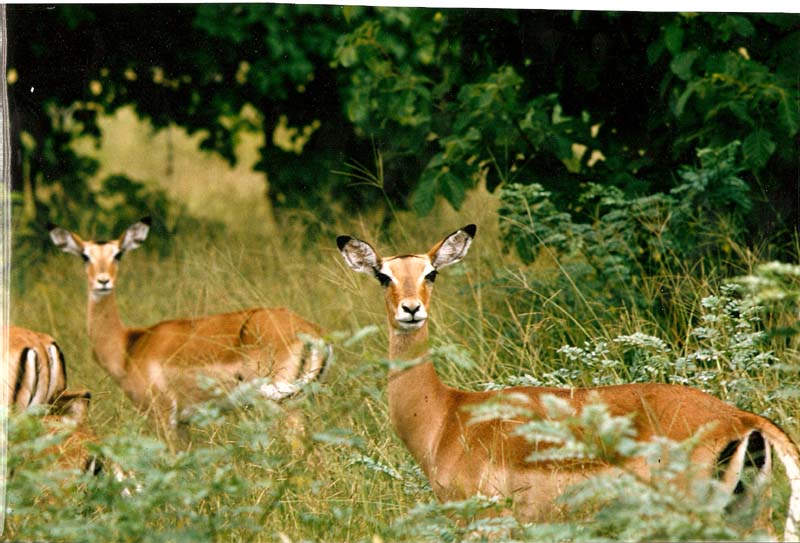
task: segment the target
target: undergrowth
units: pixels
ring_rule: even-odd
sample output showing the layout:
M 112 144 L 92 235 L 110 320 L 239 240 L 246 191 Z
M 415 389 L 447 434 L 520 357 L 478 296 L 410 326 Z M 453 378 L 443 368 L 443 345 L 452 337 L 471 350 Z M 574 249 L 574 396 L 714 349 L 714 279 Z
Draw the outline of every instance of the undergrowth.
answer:
M 120 390 L 93 362 L 85 327 L 85 281 L 79 261 L 53 251 L 23 265 L 12 291 L 12 321 L 16 324 L 54 334 L 66 354 L 70 386 L 92 389 L 91 423 L 101 439 L 94 449 L 135 475 L 125 480 L 60 471 L 44 445 L 61 438 L 47 433 L 36 417 L 23 414 L 10 417 L 9 468 L 5 537 L 12 540 L 83 541 L 399 541 L 756 539 L 770 535 L 751 526 L 752 510 L 726 512 L 727 500 L 713 483 L 700 483 L 689 498 L 669 485 L 672 475 L 687 470 L 685 453 L 694 443 L 632 443 L 626 421 L 610 416 L 601 405 L 577 414 L 554 402 L 552 419 L 535 432 L 551 431 L 569 451 L 593 454 L 575 435 L 560 433 L 564 421 L 593 428 L 619 457 L 668 451 L 670 459 L 648 485 L 629 476 L 593 479 L 562 497 L 569 517 L 545 524 L 521 524 L 512 517 L 486 515 L 505 506 L 504 501 L 479 497 L 456 503 L 437 504 L 426 479 L 391 429 L 386 402 L 385 315 L 379 286 L 345 268 L 333 239 L 320 238 L 304 251 L 297 247 L 304 234 L 299 225 L 282 230 L 232 230 L 219 237 L 200 228 L 177 233 L 167 254 L 137 250 L 121 264 L 118 298 L 124 323 L 139 326 L 171 318 L 215 313 L 258 305 L 287 307 L 323 325 L 334 344 L 335 361 L 324 381 L 279 407 L 252 396 L 246 387 L 225 400 L 228 410 L 209 403 L 197 412 L 190 447 L 171 453 Z M 425 251 L 444 234 L 472 221 L 480 227 L 469 257 L 441 273 L 433 298 L 431 336 L 436 369 L 447 384 L 470 390 L 495 389 L 510 385 L 589 386 L 633 382 L 678 383 L 700 388 L 741 407 L 770 417 L 792 436 L 798 436 L 797 336 L 798 274 L 796 266 L 776 263 L 758 267 L 758 254 L 746 257 L 740 241 L 730 237 L 730 250 L 681 261 L 662 253 L 662 264 L 649 268 L 635 255 L 623 280 L 608 289 L 588 256 L 543 248 L 530 262 L 504 251 L 494 198 L 487 195 L 468 202 L 460 213 L 443 210 L 423 219 L 398 215 L 391 229 L 379 234 L 366 217 L 323 228 L 373 241 L 382 254 Z M 771 501 L 778 533 L 788 499 L 779 477 Z

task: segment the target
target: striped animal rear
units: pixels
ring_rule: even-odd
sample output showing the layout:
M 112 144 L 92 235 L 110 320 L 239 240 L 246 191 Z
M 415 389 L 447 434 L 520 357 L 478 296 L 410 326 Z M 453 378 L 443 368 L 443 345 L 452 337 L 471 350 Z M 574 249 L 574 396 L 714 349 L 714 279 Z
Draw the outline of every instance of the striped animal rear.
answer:
M 62 351 L 51 336 L 23 328 L 13 326 L 8 328 L 9 343 L 6 382 L 7 389 L 6 402 L 19 408 L 48 404 L 66 389 L 66 367 Z
M 264 397 L 271 400 L 278 401 L 286 399 L 295 395 L 311 382 L 321 379 L 325 371 L 332 361 L 333 355 L 332 345 L 316 338 L 303 337 L 303 346 L 296 372 L 292 381 L 278 381 L 261 386 L 259 390 Z
M 8 370 L 8 378 L 9 384 L 14 383 L 7 396 L 7 400 L 10 405 L 16 405 L 20 407 L 25 408 L 30 405 L 36 391 L 37 379 L 37 354 L 35 349 L 31 348 L 25 348 L 17 353 L 11 353 Z
M 716 475 L 725 488 L 735 496 L 729 507 L 741 508 L 750 505 L 754 499 L 760 498 L 759 493 L 768 490 L 767 486 L 773 467 L 773 451 L 782 465 L 790 484 L 790 498 L 784 530 L 784 541 L 796 541 L 798 537 L 798 523 L 800 523 L 800 452 L 788 436 L 777 425 L 762 417 L 757 417 L 756 429 L 752 430 L 741 438 L 728 443 L 718 455 L 716 465 Z M 747 469 L 756 470 L 754 477 L 747 477 Z

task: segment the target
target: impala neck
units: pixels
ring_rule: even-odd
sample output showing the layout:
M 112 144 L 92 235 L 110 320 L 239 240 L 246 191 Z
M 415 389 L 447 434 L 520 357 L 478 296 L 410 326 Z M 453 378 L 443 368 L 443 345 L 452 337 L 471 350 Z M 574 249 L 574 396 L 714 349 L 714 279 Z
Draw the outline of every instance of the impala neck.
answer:
M 428 353 L 428 328 L 426 323 L 420 330 L 408 333 L 401 332 L 390 326 L 390 359 L 396 361 L 411 361 L 417 359 L 423 359 L 418 363 L 405 369 L 391 370 L 389 375 L 388 396 L 390 416 L 393 427 L 412 455 L 419 463 L 427 474 L 431 474 L 436 446 L 438 445 L 440 432 L 446 415 L 450 390 L 438 378 Z
M 126 345 L 127 330 L 120 318 L 114 292 L 101 297 L 97 296 L 90 291 L 87 315 L 88 321 L 88 331 L 94 354 L 97 360 L 113 378 L 120 379 L 124 377 L 125 371 Z

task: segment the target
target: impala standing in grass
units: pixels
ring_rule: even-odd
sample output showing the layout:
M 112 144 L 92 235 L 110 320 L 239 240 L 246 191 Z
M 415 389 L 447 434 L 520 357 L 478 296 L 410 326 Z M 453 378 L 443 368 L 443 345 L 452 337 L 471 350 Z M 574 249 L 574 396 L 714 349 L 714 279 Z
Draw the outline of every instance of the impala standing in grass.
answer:
M 636 384 L 588 388 L 513 387 L 498 391 L 468 392 L 449 387 L 438 378 L 428 354 L 429 303 L 438 271 L 461 260 L 467 253 L 477 229 L 470 224 L 444 238 L 426 253 L 381 258 L 369 243 L 347 236 L 340 236 L 336 242 L 349 268 L 374 277 L 382 284 L 389 325 L 389 359 L 403 363 L 388 376 L 388 400 L 392 427 L 426 474 L 437 497 L 444 501 L 464 499 L 477 494 L 512 498 L 515 514 L 523 520 L 542 521 L 559 512 L 555 500 L 566 488 L 591 476 L 612 472 L 612 467 L 597 461 L 553 460 L 535 463 L 527 459 L 538 447 L 513 431 L 527 420 L 493 420 L 470 423 L 470 408 L 503 394 L 514 393 L 536 417 L 547 417 L 540 398 L 547 393 L 568 400 L 578 410 L 596 399 L 604 402 L 613 416 L 631 415 L 638 440 L 645 441 L 662 436 L 681 442 L 705 428 L 701 443 L 692 451 L 692 462 L 701 476 L 711 477 L 718 467 L 722 468 L 722 482 L 731 493 L 740 485 L 743 467 L 753 463 L 763 481 L 772 468 L 771 453 L 774 449 L 787 474 L 791 489 L 784 539 L 795 541 L 800 513 L 800 458 L 797 447 L 783 431 L 763 417 L 737 409 L 708 394 L 686 386 L 659 384 Z M 629 459 L 626 469 L 647 478 L 651 470 L 644 458 Z
M 138 407 L 148 412 L 162 428 L 173 428 L 184 419 L 190 407 L 209 398 L 210 393 L 198 385 L 198 376 L 210 377 L 226 388 L 264 376 L 272 381 L 259 387 L 260 392 L 269 399 L 280 400 L 295 394 L 306 384 L 320 377 L 331 357 L 331 347 L 321 341 L 319 328 L 285 308 L 255 308 L 229 313 L 164 321 L 145 328 L 128 328 L 122 322 L 117 308 L 115 290 L 120 259 L 129 251 L 140 246 L 149 232 L 150 220 L 145 218 L 129 227 L 118 239 L 109 241 L 86 241 L 74 233 L 50 224 L 50 236 L 57 247 L 84 260 L 88 283 L 88 332 L 95 358 Z

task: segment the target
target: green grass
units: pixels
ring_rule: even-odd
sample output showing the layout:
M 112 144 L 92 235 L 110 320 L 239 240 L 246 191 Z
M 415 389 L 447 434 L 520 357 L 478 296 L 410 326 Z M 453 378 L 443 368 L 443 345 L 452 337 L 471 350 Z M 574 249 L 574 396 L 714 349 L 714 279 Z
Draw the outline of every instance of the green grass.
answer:
M 437 281 L 432 310 L 431 336 L 434 346 L 459 346 L 475 364 L 465 367 L 444 359 L 437 363 L 440 375 L 447 384 L 473 390 L 528 379 L 567 387 L 643 379 L 636 368 L 654 364 L 653 380 L 667 380 L 676 370 L 672 362 L 698 348 L 688 333 L 704 312 L 700 300 L 718 291 L 725 278 L 715 269 L 682 269 L 669 276 L 643 278 L 634 288 L 653 294 L 669 290 L 672 303 L 644 309 L 610 305 L 598 293 L 584 292 L 569 273 L 571 262 L 544 257 L 527 266 L 503 251 L 499 239 L 496 196 L 477 190 L 458 212 L 440 205 L 425 219 L 399 212 L 389 232 L 378 232 L 379 218 L 367 214 L 321 225 L 322 237 L 308 241 L 299 221 L 286 220 L 278 226 L 259 212 L 240 213 L 241 201 L 232 197 L 226 214 L 216 210 L 212 219 L 231 217 L 224 233 L 205 227 L 179 234 L 166 257 L 140 248 L 123 259 L 116 293 L 124 323 L 130 326 L 149 325 L 168 318 L 197 316 L 255 306 L 285 306 L 319 324 L 335 337 L 336 360 L 321 385 L 275 410 L 261 403 L 194 431 L 191 450 L 176 457 L 156 448 L 153 430 L 92 358 L 86 331 L 86 284 L 81 261 L 52 248 L 33 264 L 15 261 L 11 311 L 12 323 L 53 334 L 60 343 L 67 359 L 70 387 L 88 387 L 93 393 L 90 424 L 108 444 L 105 452 L 115 453 L 160 490 L 125 502 L 112 484 L 81 481 L 56 504 L 40 503 L 31 489 L 48 483 L 48 464 L 23 466 L 10 496 L 31 502 L 11 504 L 4 536 L 13 539 L 79 540 L 89 532 L 107 540 L 135 541 L 143 528 L 149 540 L 180 541 L 186 538 L 253 541 L 300 540 L 349 541 L 403 539 L 410 528 L 389 529 L 420 504 L 434 501 L 431 491 L 389 424 L 385 392 L 386 320 L 379 284 L 346 268 L 335 246 L 335 234 L 352 234 L 371 242 L 384 254 L 425 251 L 444 235 L 472 221 L 480 227 L 470 253 L 462 263 L 444 271 Z M 745 393 L 728 386 L 737 373 L 722 367 L 707 388 L 726 399 L 770 417 L 794 437 L 800 436 L 797 413 L 796 374 L 765 366 L 749 370 Z M 558 348 L 583 344 L 609 343 L 605 360 L 620 360 L 619 365 L 588 367 L 587 357 L 571 359 Z M 671 352 L 663 359 L 643 348 L 628 348 L 613 339 L 638 332 L 663 338 Z M 797 342 L 775 340 L 759 349 L 773 351 L 781 361 L 797 361 Z M 349 345 L 345 339 L 370 325 L 381 330 Z M 470 533 L 440 520 L 440 533 L 470 537 Z M 213 171 L 204 178 L 183 179 L 178 186 L 213 184 Z M 29 431 L 22 427 L 10 443 L 23 451 Z M 785 511 L 785 491 L 776 492 L 776 519 Z M 742 261 L 733 255 L 730 263 L 747 272 L 757 259 Z M 545 540 L 555 532 L 532 532 L 527 535 Z M 440 518 L 437 512 L 417 511 L 423 519 Z M 189 464 L 173 465 L 177 457 Z

